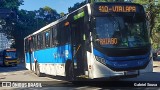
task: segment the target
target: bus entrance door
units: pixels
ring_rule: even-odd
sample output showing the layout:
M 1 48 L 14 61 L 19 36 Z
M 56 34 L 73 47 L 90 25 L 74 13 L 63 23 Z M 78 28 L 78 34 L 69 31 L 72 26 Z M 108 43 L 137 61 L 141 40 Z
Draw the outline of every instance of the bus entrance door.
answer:
M 33 57 L 32 59 L 32 53 L 33 49 L 31 48 L 33 48 L 33 44 L 32 37 L 30 37 L 29 40 L 29 60 L 30 66 L 30 70 L 33 70 L 32 66 L 33 68 L 32 62 L 33 64 L 33 59 L 32 61 Z
M 85 67 L 86 65 L 84 64 L 88 62 L 85 62 L 85 56 L 86 56 L 84 45 L 85 41 L 83 39 L 84 28 L 83 25 L 84 19 L 82 18 L 83 19 L 79 19 L 73 22 L 71 26 L 72 27 L 71 32 L 72 30 L 72 40 L 73 50 L 72 48 L 73 52 L 73 57 L 74 63 L 76 67 L 75 69 L 74 67 L 74 69 L 76 76 L 81 76 L 85 74 Z

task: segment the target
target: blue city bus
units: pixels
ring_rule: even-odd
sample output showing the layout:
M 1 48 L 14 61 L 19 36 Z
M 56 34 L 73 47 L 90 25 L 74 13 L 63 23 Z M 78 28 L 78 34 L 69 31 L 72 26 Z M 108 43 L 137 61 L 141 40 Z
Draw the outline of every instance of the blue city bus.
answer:
M 76 78 L 80 78 L 95 79 L 100 78 L 123 77 L 137 76 L 142 73 L 153 72 L 152 57 L 152 50 L 150 41 L 149 36 L 149 31 L 146 24 L 146 15 L 143 6 L 138 4 L 130 3 L 112 3 L 98 2 L 96 3 L 90 3 L 86 4 L 78 9 L 55 21 L 43 27 L 37 31 L 31 34 L 24 38 L 25 52 L 25 58 L 26 68 L 35 72 L 39 77 L 43 73 L 55 76 L 65 76 L 69 80 L 76 80 Z

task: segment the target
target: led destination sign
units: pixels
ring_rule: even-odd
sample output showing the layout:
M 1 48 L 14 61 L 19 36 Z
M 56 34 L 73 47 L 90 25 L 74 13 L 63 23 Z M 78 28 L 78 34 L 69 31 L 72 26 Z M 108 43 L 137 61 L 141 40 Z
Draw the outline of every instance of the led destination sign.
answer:
M 102 5 L 98 7 L 100 13 L 101 12 L 136 12 L 136 6 L 128 6 L 130 5 L 126 6 L 119 5 L 111 6 Z
M 105 45 L 110 44 L 114 45 L 117 44 L 117 40 L 118 42 L 117 38 L 102 38 L 104 39 L 99 39 L 100 45 Z

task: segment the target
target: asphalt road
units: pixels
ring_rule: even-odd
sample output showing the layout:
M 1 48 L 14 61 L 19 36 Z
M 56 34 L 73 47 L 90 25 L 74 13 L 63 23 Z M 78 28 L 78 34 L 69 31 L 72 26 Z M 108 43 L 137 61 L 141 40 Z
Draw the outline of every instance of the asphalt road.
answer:
M 135 89 L 139 90 L 146 89 L 152 89 L 150 90 L 160 89 L 159 87 L 160 85 L 160 57 L 153 62 L 154 67 L 152 73 L 146 73 L 134 78 L 122 79 L 118 81 L 105 81 L 87 82 L 88 81 L 74 83 L 74 84 L 70 82 L 64 80 L 64 77 L 57 77 L 49 76 L 37 77 L 33 72 L 26 69 L 25 70 L 24 64 L 21 64 L 16 67 L 0 67 L 0 81 L 3 82 L 10 82 L 10 80 L 12 84 L 14 83 L 21 83 L 26 84 L 27 82 L 27 86 L 22 88 L 23 87 L 17 87 L 15 86 L 15 88 L 7 87 L 1 87 L 0 89 L 7 89 L 18 90 L 16 89 L 23 90 L 32 90 L 32 89 L 36 90 L 40 89 L 47 90 L 52 90 L 50 89 L 57 90 L 78 90 L 92 90 L 90 89 L 97 90 L 104 89 L 108 90 L 113 89 L 117 90 L 126 89 L 126 90 L 131 89 Z M 134 86 L 135 83 L 141 83 L 141 81 L 146 81 L 142 83 L 153 83 L 152 81 L 157 81 L 153 84 L 158 84 L 158 86 L 154 87 L 148 87 Z M 37 87 L 28 86 L 28 83 L 33 83 L 42 84 Z M 124 87 L 120 87 L 124 85 L 125 84 L 125 87 Z M 2 84 L 1 82 L 0 87 Z M 128 87 L 126 87 L 127 86 L 128 84 Z M 17 84 L 13 84 L 15 85 Z M 18 81 L 20 82 L 17 82 Z

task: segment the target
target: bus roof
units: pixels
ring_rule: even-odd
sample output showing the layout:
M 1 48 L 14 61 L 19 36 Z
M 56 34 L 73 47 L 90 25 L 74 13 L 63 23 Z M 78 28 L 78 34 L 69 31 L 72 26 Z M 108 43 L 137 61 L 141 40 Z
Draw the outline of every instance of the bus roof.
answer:
M 25 37 L 24 39 L 29 38 L 29 37 L 34 35 L 45 30 L 46 29 L 47 29 L 52 26 L 56 25 L 57 23 L 61 22 L 66 19 L 67 19 L 68 16 L 75 12 L 88 5 L 90 4 L 85 4 L 85 5 L 81 7 L 70 13 L 69 13 L 65 16 L 53 22 L 52 22 L 49 24 L 41 28 L 35 32 Z
M 69 13 L 65 16 L 53 22 L 52 22 L 49 24 L 43 27 L 31 34 L 25 37 L 24 39 L 29 38 L 29 37 L 34 35 L 47 29 L 52 26 L 56 25 L 57 23 L 61 22 L 66 19 L 69 18 L 67 17 L 77 11 L 86 6 L 88 6 L 88 11 L 90 15 L 91 13 L 91 11 L 89 7 L 90 3 L 88 3 L 83 6 L 70 13 Z M 92 4 L 128 4 L 131 5 L 129 4 L 136 5 L 142 6 L 142 5 L 135 3 L 121 2 L 97 2 Z
M 66 16 L 65 16 L 61 18 L 45 26 L 41 28 L 35 32 L 31 34 L 26 37 L 25 38 L 25 39 L 40 32 L 52 26 L 53 26 L 58 23 L 66 19 L 68 17 Z

